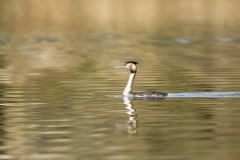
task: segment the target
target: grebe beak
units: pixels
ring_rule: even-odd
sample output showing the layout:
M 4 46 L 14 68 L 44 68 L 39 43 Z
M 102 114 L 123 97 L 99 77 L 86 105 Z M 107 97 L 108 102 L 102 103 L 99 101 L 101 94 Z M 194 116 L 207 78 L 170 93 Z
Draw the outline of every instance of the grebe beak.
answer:
M 114 67 L 117 68 L 124 68 L 125 66 L 125 64 L 123 64 L 119 66 Z

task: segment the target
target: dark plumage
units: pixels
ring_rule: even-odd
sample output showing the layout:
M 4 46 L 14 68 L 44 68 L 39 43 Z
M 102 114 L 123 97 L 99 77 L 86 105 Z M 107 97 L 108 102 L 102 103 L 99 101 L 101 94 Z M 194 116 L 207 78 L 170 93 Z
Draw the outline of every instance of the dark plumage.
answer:
M 147 92 L 130 92 L 130 96 L 131 95 L 135 97 L 158 97 L 167 96 L 168 94 L 163 92 L 151 91 Z
M 131 63 L 132 63 L 136 65 L 136 64 L 140 64 L 137 62 L 133 61 L 129 61 L 124 64 Z

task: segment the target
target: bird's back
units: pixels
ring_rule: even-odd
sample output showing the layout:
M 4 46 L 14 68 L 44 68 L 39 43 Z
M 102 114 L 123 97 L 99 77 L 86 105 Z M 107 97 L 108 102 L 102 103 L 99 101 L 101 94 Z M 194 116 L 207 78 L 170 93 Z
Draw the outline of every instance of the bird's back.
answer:
M 137 97 L 164 97 L 168 95 L 167 93 L 154 91 L 149 91 L 147 92 L 132 92 L 131 91 L 130 96 Z

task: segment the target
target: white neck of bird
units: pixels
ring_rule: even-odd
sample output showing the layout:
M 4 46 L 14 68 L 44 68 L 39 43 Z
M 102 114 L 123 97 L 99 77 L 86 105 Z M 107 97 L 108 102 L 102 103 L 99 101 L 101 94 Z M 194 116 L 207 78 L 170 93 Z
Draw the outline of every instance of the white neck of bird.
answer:
M 130 73 L 130 74 L 127 85 L 126 86 L 123 93 L 124 96 L 129 96 L 130 92 L 132 91 L 132 87 L 136 72 L 132 73 Z

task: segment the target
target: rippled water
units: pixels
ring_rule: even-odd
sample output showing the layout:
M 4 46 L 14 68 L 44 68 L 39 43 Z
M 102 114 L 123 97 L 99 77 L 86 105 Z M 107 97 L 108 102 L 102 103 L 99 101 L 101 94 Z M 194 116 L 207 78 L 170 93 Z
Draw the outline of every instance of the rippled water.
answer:
M 128 78 L 129 70 L 118 70 L 113 67 L 129 60 L 135 60 L 140 63 L 134 86 L 134 91 L 155 90 L 171 93 L 184 93 L 199 92 L 207 94 L 229 92 L 239 92 L 240 79 L 239 69 L 240 65 L 239 60 L 238 48 L 234 47 L 236 41 L 226 42 L 214 37 L 197 42 L 187 38 L 155 39 L 150 37 L 147 39 L 139 37 L 135 38 L 115 35 L 98 36 L 91 38 L 78 36 L 65 38 L 65 41 L 58 37 L 51 38 L 46 35 L 30 37 L 26 40 L 6 41 L 15 38 L 10 36 L 3 39 L 3 53 L 1 57 L 2 64 L 0 73 L 1 91 L 1 134 L 0 159 L 65 159 L 162 159 L 237 159 L 239 155 L 240 127 L 239 109 L 240 98 L 183 97 L 175 97 L 158 100 L 135 100 L 116 98 L 115 95 L 121 95 Z M 10 50 L 12 54 L 7 54 Z
M 216 3 L 201 1 L 195 1 L 187 2 L 183 0 L 172 2 L 166 0 L 156 1 L 120 1 L 116 2 L 108 1 L 52 1 L 0 1 L 0 156 L 0 160 L 131 160 L 135 159 L 142 160 L 238 160 L 240 156 L 240 104 L 239 94 L 240 90 L 240 62 L 239 7 L 238 1 L 223 1 Z M 130 72 L 126 69 L 115 69 L 114 67 L 131 60 L 139 62 L 137 74 L 132 91 L 145 91 L 154 90 L 170 93 L 165 99 L 139 100 L 121 97 Z

